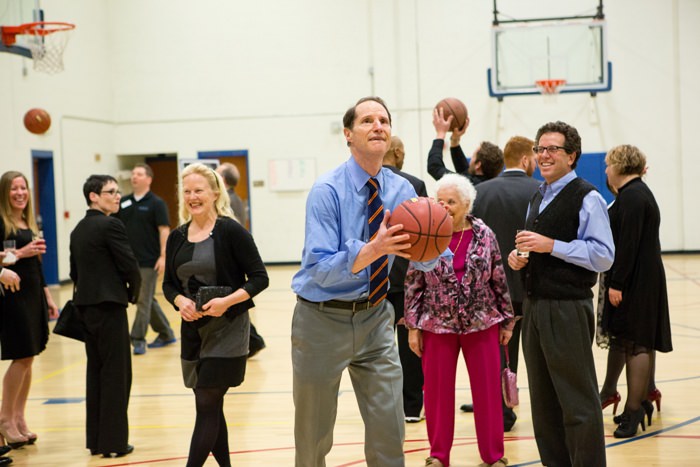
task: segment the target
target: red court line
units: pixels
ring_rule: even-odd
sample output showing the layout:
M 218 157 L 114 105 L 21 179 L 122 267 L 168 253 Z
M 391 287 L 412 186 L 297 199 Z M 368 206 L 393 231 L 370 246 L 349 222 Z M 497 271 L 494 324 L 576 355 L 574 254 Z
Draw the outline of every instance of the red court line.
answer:
M 126 462 L 115 464 L 110 464 L 103 467 L 117 467 L 139 465 L 182 460 L 186 460 L 188 456 L 178 456 L 180 457 L 163 458 L 132 462 Z M 700 435 L 670 435 L 660 434 L 656 435 L 652 432 L 626 440 L 627 442 L 653 436 L 659 438 L 679 439 L 696 440 L 700 439 Z M 257 449 L 235 451 L 229 453 L 234 456 L 243 454 L 295 450 L 294 446 Z M 452 446 L 464 446 L 477 444 L 476 437 L 457 437 L 454 441 L 463 440 L 463 442 L 455 442 Z M 506 442 L 534 440 L 534 436 L 505 436 L 504 441 Z M 363 458 L 337 465 L 336 467 L 348 467 L 365 463 L 364 456 Z M 355 446 L 364 445 L 364 442 L 356 442 L 334 443 L 332 447 L 341 446 Z M 412 453 L 430 450 L 429 445 L 423 447 L 405 450 L 404 453 Z M 428 443 L 428 438 L 418 439 L 407 439 L 404 443 Z M 697 419 L 681 424 L 683 425 L 697 421 Z M 606 438 L 613 438 L 612 435 L 606 435 Z M 659 430 L 658 433 L 662 433 L 666 430 Z M 675 427 L 669 427 L 669 429 L 675 429 Z M 606 447 L 612 447 L 615 445 L 610 445 Z M 527 463 L 519 465 L 529 465 Z
M 147 464 L 182 460 L 186 460 L 188 456 L 173 457 L 131 462 L 124 462 L 116 464 L 110 464 L 103 467 L 117 467 L 139 465 Z M 295 450 L 294 446 L 270 448 L 230 451 L 230 455 L 236 455 L 291 450 Z M 454 441 L 462 440 L 466 441 L 458 443 L 456 441 L 453 446 L 463 446 L 476 444 L 476 437 L 457 437 Z M 531 440 L 535 437 L 529 436 L 506 436 L 503 441 L 512 441 Z M 332 447 L 341 446 L 355 446 L 364 445 L 364 441 L 359 442 L 334 443 Z M 364 456 L 361 460 L 340 464 L 336 467 L 341 467 L 357 465 L 365 462 Z M 405 443 L 428 443 L 428 438 L 419 439 L 411 439 L 405 440 Z M 429 446 L 407 450 L 403 452 L 410 453 L 429 450 Z

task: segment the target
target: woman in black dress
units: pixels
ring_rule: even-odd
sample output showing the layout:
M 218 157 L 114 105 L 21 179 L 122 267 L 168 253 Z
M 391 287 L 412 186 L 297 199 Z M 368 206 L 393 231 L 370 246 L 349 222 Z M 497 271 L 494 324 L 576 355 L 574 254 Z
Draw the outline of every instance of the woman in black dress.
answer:
M 172 231 L 166 245 L 166 267 L 163 286 L 164 295 L 181 314 L 181 361 L 185 386 L 194 390 L 197 415 L 187 463 L 188 467 L 202 466 L 211 452 L 220 466 L 230 466 L 227 428 L 223 410 L 224 397 L 229 387 L 239 386 L 244 378 L 249 342 L 250 322 L 248 309 L 254 306 L 251 298 L 267 287 L 269 282 L 267 273 L 252 237 L 246 229 L 233 219 L 228 196 L 220 175 L 203 164 L 191 164 L 182 171 L 180 215 L 184 223 Z M 197 309 L 196 300 L 199 289 L 206 286 L 226 286 L 227 290 L 202 303 L 201 309 Z
M 0 296 L 0 352 L 2 360 L 12 360 L 4 377 L 2 400 L 0 408 L 0 434 L 12 448 L 36 442 L 37 436 L 29 430 L 25 418 L 25 409 L 31 383 L 33 357 L 45 350 L 48 339 L 48 319 L 58 317 L 58 310 L 45 283 L 39 255 L 46 251 L 46 244 L 39 236 L 26 177 L 19 172 L 9 170 L 0 177 L 0 231 L 3 241 L 15 240 L 16 250 L 4 249 L 3 266 L 17 274 L 20 281 L 18 290 L 6 289 Z
M 646 168 L 646 158 L 638 148 L 630 145 L 621 145 L 610 150 L 606 157 L 608 183 L 618 192 L 616 200 L 609 210 L 611 228 L 616 246 L 615 261 L 605 277 L 605 301 L 602 320 L 602 331 L 610 340 L 610 351 L 624 354 L 628 392 L 624 411 L 619 419 L 619 425 L 613 436 L 620 438 L 635 436 L 639 423 L 644 430 L 644 416 L 651 418 L 652 404 L 647 400 L 651 363 L 654 351 L 667 352 L 672 351 L 669 311 L 664 267 L 662 262 L 659 236 L 660 214 L 658 206 L 652 193 L 641 178 Z

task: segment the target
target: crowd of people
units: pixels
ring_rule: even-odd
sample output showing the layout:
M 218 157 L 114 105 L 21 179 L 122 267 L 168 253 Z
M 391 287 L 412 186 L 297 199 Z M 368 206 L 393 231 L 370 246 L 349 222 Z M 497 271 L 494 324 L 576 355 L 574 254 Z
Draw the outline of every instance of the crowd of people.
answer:
M 614 437 L 629 438 L 651 423 L 655 401 L 659 410 L 661 395 L 654 382 L 655 353 L 672 351 L 667 292 L 659 238 L 660 213 L 653 195 L 641 178 L 646 172 L 646 157 L 637 147 L 622 144 L 606 155 L 608 185 L 617 198 L 609 207 L 597 189 L 575 173 L 581 154 L 581 138 L 575 127 L 559 121 L 541 125 L 534 139 L 514 135 L 503 148 L 483 140 L 468 159 L 460 146 L 470 122 L 450 131 L 452 119 L 437 108 L 432 115 L 436 136 L 428 155 L 428 173 L 436 179 L 435 197 L 452 219 L 450 246 L 438 258 L 417 262 L 407 252 L 409 236 L 390 223 L 391 211 L 408 198 L 428 195 L 424 181 L 403 171 L 404 143 L 392 133 L 392 116 L 380 97 L 364 97 L 347 110 L 342 120 L 349 158 L 316 180 L 308 194 L 301 266 L 290 284 L 297 298 L 291 324 L 291 353 L 295 415 L 295 464 L 299 467 L 322 467 L 332 447 L 341 374 L 348 370 L 365 426 L 365 458 L 368 466 L 404 466 L 404 424 L 425 421 L 430 448 L 425 466 L 449 467 L 455 427 L 455 381 L 460 351 L 467 366 L 473 403 L 460 408 L 473 413 L 479 454 L 485 467 L 508 465 L 503 434 L 512 429 L 518 417 L 503 399 L 500 373 L 506 362 L 517 372 L 520 341 L 526 366 L 535 439 L 543 465 L 606 466 L 603 408 L 621 401 L 616 382 L 625 367 L 628 390 L 623 412 L 615 418 Z M 194 393 L 196 416 L 186 466 L 202 466 L 211 453 L 220 466 L 231 466 L 224 403 L 226 391 L 243 383 L 248 358 L 266 346 L 249 319 L 254 297 L 270 284 L 265 266 L 247 226 L 248 213 L 234 189 L 240 178 L 234 165 L 224 164 L 216 170 L 195 162 L 179 173 L 179 224 L 171 232 L 166 203 L 149 189 L 155 174 L 147 164 L 136 164 L 131 173 L 132 194 L 122 197 L 117 181 L 111 175 L 90 175 L 82 189 L 89 210 L 70 235 L 70 271 L 77 314 L 84 328 L 87 363 L 85 446 L 93 456 L 118 457 L 130 454 L 128 408 L 132 377 L 131 355 L 174 344 L 177 336 L 154 295 L 159 274 L 163 274 L 163 296 L 180 315 L 182 383 Z M 58 317 L 58 308 L 45 282 L 40 258 L 47 248 L 36 222 L 28 181 L 22 173 L 9 170 L 0 179 L 0 231 L 3 235 L 0 305 L 0 357 L 11 362 L 4 377 L 0 421 L 0 465 L 10 462 L 7 451 L 38 442 L 25 417 L 33 359 L 47 347 L 50 319 Z M 592 350 L 593 341 L 610 352 L 605 382 L 599 390 Z M 592 296 L 601 273 L 597 326 Z M 129 332 L 126 308 L 136 303 L 136 317 Z M 448 146 L 455 171 L 448 170 L 441 154 Z M 145 339 L 149 324 L 158 336 L 148 344 Z M 544 182 L 532 179 L 536 165 Z

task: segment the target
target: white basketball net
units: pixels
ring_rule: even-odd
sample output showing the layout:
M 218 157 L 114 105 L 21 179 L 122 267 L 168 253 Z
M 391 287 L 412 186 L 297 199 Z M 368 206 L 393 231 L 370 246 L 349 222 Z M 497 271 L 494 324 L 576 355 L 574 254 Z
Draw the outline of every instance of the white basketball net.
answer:
M 42 36 L 33 34 L 27 45 L 31 52 L 33 60 L 33 67 L 35 71 L 53 74 L 63 71 L 64 67 L 62 56 L 70 36 L 69 31 L 58 31 Z

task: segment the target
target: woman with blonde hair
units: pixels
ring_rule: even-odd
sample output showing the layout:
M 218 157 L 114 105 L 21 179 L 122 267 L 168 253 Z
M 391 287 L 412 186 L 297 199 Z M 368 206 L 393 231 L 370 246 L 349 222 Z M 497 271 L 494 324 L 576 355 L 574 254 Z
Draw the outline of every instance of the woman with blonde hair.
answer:
M 3 269 L 8 269 L 3 274 L 15 273 L 19 278 L 19 286 L 5 289 L 0 295 L 0 352 L 2 360 L 12 360 L 3 379 L 2 403 L 0 407 L 0 435 L 10 447 L 15 448 L 34 443 L 38 436 L 29 430 L 25 417 L 26 404 L 31 384 L 33 358 L 46 348 L 49 332 L 47 319 L 58 317 L 58 309 L 46 285 L 39 256 L 46 251 L 45 241 L 39 237 L 39 231 L 35 220 L 30 191 L 26 177 L 18 171 L 7 171 L 0 178 L 0 230 L 4 244 Z M 8 248 L 7 240 L 15 242 L 15 250 Z
M 613 435 L 617 438 L 627 438 L 635 435 L 640 424 L 644 430 L 644 418 L 650 423 L 653 410 L 648 390 L 654 351 L 667 352 L 672 351 L 669 310 L 664 265 L 662 261 L 659 236 L 660 212 L 652 192 L 641 179 L 646 170 L 646 157 L 637 147 L 630 145 L 621 145 L 610 150 L 605 158 L 608 183 L 617 193 L 616 200 L 609 209 L 611 228 L 615 245 L 615 256 L 613 265 L 605 275 L 605 292 L 601 327 L 603 340 L 609 341 L 610 354 L 625 361 L 628 392 L 624 412 L 617 420 L 619 424 Z
M 166 298 L 181 314 L 181 362 L 185 386 L 194 390 L 197 415 L 187 463 L 188 467 L 202 466 L 211 452 L 220 466 L 230 466 L 227 426 L 223 410 L 224 397 L 229 387 L 239 386 L 244 379 L 249 343 L 250 320 L 248 310 L 254 306 L 252 298 L 268 286 L 269 280 L 265 267 L 250 233 L 233 219 L 228 196 L 221 176 L 203 164 L 191 164 L 182 171 L 180 189 L 180 216 L 183 224 L 171 232 L 166 245 L 166 264 L 163 289 Z

